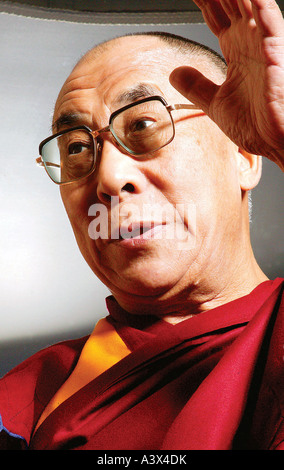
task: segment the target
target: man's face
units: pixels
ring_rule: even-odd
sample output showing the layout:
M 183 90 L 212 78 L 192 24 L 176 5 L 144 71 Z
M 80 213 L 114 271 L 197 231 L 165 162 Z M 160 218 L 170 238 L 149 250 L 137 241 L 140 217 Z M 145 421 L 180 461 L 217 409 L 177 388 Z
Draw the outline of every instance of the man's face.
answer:
M 110 133 L 104 134 L 96 170 L 89 176 L 77 182 L 61 187 L 61 195 L 73 228 L 79 248 L 93 271 L 109 288 L 121 305 L 134 313 L 142 313 L 145 309 L 166 312 L 168 308 L 186 297 L 189 291 L 196 289 L 207 276 L 218 275 L 221 263 L 226 270 L 226 261 L 236 250 L 240 225 L 241 190 L 239 186 L 235 161 L 236 148 L 208 118 L 196 110 L 173 111 L 176 133 L 172 142 L 152 155 L 145 155 L 141 159 L 129 155 L 115 144 Z M 139 97 L 136 91 L 141 92 L 141 83 L 153 93 L 164 97 L 169 104 L 188 103 L 169 83 L 168 76 L 173 69 L 183 62 L 157 38 L 133 36 L 114 41 L 108 48 L 90 60 L 86 60 L 76 67 L 62 88 L 55 107 L 54 122 L 65 113 L 78 114 L 78 125 L 84 124 L 93 130 L 105 127 L 112 112 Z M 89 230 L 96 214 L 88 211 L 95 204 L 102 204 L 106 209 L 106 224 L 111 222 L 111 209 L 116 213 L 112 221 L 115 232 L 130 231 L 135 238 L 111 237 L 111 230 L 107 228 L 108 237 L 95 239 Z M 149 230 L 143 235 L 135 231 L 141 224 L 148 225 Z M 203 70 L 193 58 L 190 64 Z

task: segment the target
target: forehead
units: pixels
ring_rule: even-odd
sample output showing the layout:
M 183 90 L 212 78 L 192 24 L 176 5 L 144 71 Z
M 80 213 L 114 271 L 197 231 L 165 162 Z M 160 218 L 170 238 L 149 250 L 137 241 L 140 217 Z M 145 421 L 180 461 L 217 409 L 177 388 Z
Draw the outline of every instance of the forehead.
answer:
M 109 42 L 106 46 L 90 51 L 76 67 L 66 81 L 58 97 L 55 109 L 54 118 L 67 111 L 76 111 L 85 112 L 87 106 L 91 113 L 91 103 L 111 112 L 123 105 L 127 101 L 138 99 L 143 96 L 143 88 L 140 84 L 147 85 L 144 89 L 149 88 L 149 94 L 159 94 L 167 98 L 171 94 L 178 94 L 169 83 L 168 77 L 173 68 L 182 63 L 181 59 L 177 60 L 176 53 L 156 37 L 134 36 L 132 37 L 120 38 Z M 131 95 L 131 90 L 135 90 L 138 86 L 141 96 L 136 97 L 135 93 Z

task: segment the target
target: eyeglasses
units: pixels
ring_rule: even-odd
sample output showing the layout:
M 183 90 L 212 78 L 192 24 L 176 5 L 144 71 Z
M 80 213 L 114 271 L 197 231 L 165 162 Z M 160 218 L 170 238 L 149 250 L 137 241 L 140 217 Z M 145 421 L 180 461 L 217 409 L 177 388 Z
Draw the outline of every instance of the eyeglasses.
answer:
M 95 170 L 97 158 L 101 147 L 97 137 L 106 132 L 111 132 L 113 138 L 117 145 L 130 155 L 138 158 L 153 153 L 169 144 L 175 137 L 175 128 L 171 111 L 179 109 L 200 109 L 192 104 L 181 104 L 169 105 L 161 96 L 152 96 L 140 100 L 119 109 L 112 113 L 109 120 L 109 125 L 101 129 L 93 131 L 86 126 L 79 126 L 59 132 L 42 141 L 39 146 L 40 157 L 36 159 L 37 163 L 44 167 L 51 180 L 59 185 L 68 184 L 90 175 Z

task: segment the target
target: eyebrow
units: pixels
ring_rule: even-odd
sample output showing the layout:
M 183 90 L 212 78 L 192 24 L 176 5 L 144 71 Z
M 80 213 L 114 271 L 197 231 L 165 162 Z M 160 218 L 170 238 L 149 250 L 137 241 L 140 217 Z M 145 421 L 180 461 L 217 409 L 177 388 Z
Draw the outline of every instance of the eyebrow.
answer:
M 145 83 L 139 83 L 128 90 L 127 90 L 118 95 L 115 100 L 115 104 L 120 105 L 129 104 L 139 99 L 145 98 L 147 97 L 156 95 L 161 93 L 157 88 L 149 84 Z
M 81 114 L 72 112 L 68 112 L 63 114 L 52 124 L 52 130 L 55 132 L 59 132 L 60 129 L 65 126 L 69 127 L 73 127 L 82 123 L 82 118 Z
M 156 95 L 161 94 L 159 90 L 153 86 L 149 84 L 143 83 L 139 83 L 128 90 L 127 90 L 119 94 L 116 98 L 114 102 L 115 106 L 120 106 L 132 103 L 140 99 Z M 59 132 L 62 127 L 73 127 L 82 123 L 83 119 L 81 113 L 67 112 L 60 116 L 52 125 L 52 132 Z

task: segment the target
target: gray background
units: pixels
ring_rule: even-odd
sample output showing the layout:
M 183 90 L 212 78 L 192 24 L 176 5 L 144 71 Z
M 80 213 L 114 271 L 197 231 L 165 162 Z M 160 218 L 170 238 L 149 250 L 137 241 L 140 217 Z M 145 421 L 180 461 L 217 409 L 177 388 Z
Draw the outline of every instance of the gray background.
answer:
M 80 22 L 77 17 L 59 15 L 60 21 L 55 20 L 56 15 L 34 9 L 26 11 L 9 9 L 9 2 L 0 2 L 0 62 L 1 66 L 0 83 L 1 122 L 0 129 L 1 140 L 0 153 L 0 296 L 1 300 L 0 355 L 0 376 L 37 350 L 62 339 L 77 337 L 91 332 L 98 318 L 106 314 L 105 299 L 109 292 L 94 276 L 80 254 L 60 198 L 58 187 L 51 182 L 43 170 L 35 165 L 39 142 L 50 133 L 50 120 L 56 96 L 65 79 L 78 59 L 88 49 L 98 42 L 124 33 L 138 31 L 163 30 L 183 35 L 208 45 L 219 52 L 218 42 L 204 24 L 195 23 L 201 18 L 193 18 L 194 24 L 181 24 L 191 18 L 178 14 L 155 14 L 144 16 L 145 21 L 160 24 L 144 24 L 142 15 L 120 16 L 116 14 L 115 21 L 122 24 L 108 24 L 115 20 L 113 16 L 85 17 L 86 21 Z M 263 177 L 258 187 L 253 191 L 252 242 L 258 262 L 269 277 L 283 276 L 284 259 L 283 248 L 283 176 L 277 166 L 265 160 L 263 167 Z M 170 21 L 177 24 L 166 24 Z

